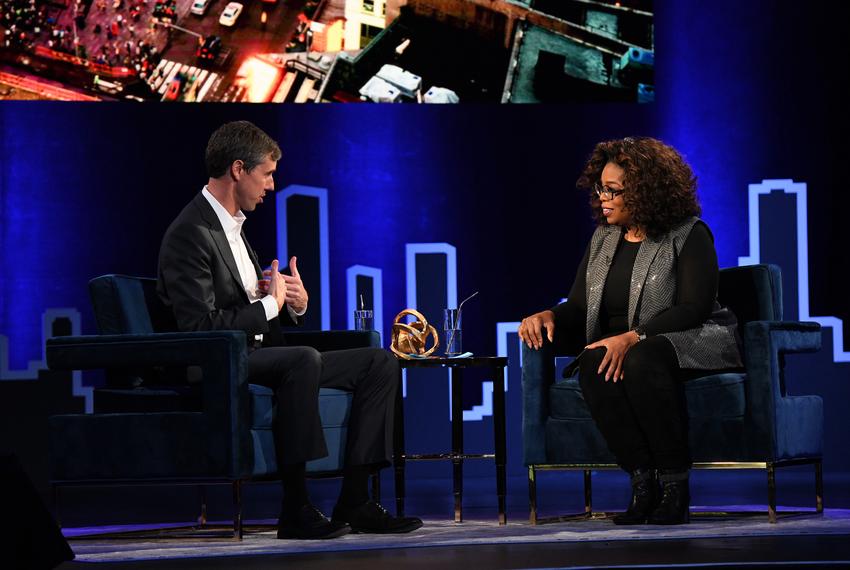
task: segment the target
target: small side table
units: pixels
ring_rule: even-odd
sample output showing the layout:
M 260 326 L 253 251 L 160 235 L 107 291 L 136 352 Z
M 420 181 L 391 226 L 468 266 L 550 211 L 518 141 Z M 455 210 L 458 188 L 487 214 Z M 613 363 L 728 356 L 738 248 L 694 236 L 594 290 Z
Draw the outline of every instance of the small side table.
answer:
M 404 512 L 405 488 L 405 462 L 411 460 L 452 460 L 453 466 L 454 522 L 462 522 L 463 464 L 464 459 L 495 459 L 498 502 L 498 518 L 500 526 L 506 524 L 506 440 L 504 378 L 507 357 L 476 357 L 452 359 L 441 357 L 436 358 L 409 360 L 399 360 L 400 369 L 396 403 L 394 438 L 394 455 L 396 506 L 397 515 L 402 516 Z M 452 449 L 450 453 L 425 454 L 405 454 L 404 415 L 402 391 L 402 370 L 412 368 L 448 368 L 450 372 L 452 399 L 451 421 L 452 427 Z M 463 369 L 473 367 L 491 367 L 493 372 L 493 395 L 494 442 L 495 454 L 475 454 L 463 453 L 463 418 L 462 395 Z

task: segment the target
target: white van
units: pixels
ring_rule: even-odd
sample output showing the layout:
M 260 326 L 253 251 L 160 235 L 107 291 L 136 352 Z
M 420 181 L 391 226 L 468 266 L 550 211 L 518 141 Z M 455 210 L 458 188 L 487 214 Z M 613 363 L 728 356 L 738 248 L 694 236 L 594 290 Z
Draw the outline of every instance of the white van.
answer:
M 203 16 L 213 0 L 193 0 L 192 6 L 190 12 L 196 15 Z

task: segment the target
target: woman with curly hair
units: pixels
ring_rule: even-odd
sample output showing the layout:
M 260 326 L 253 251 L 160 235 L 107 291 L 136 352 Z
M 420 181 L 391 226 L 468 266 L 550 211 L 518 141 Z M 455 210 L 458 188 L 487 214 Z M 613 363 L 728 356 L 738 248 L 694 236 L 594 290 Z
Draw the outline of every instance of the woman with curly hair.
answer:
M 689 522 L 689 469 L 688 424 L 683 381 L 741 366 L 736 317 L 717 302 L 718 266 L 712 233 L 699 216 L 695 176 L 681 155 L 673 148 L 653 138 L 626 138 L 597 144 L 576 185 L 589 193 L 592 213 L 599 224 L 586 250 L 566 302 L 523 319 L 518 335 L 530 348 L 539 349 L 547 338 L 561 354 L 577 354 L 579 384 L 593 419 L 621 467 L 631 475 L 632 498 L 626 512 L 614 517 L 615 524 L 679 524 Z

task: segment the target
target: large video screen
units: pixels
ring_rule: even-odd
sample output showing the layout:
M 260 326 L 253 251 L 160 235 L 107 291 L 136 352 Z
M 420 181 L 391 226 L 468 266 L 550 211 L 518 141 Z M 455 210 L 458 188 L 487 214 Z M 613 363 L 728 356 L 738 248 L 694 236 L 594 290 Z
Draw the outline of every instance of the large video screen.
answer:
M 38 0 L 3 0 L 0 6 L 0 98 L 99 101 L 309 103 L 313 102 L 404 103 L 553 103 L 609 101 L 646 103 L 654 101 L 654 37 L 652 0 Z

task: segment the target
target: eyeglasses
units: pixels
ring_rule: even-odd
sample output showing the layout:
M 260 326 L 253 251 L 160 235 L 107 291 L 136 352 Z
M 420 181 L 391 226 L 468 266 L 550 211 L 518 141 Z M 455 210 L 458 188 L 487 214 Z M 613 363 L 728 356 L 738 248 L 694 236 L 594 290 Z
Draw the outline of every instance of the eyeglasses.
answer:
M 616 197 L 624 193 L 623 189 L 618 190 L 609 188 L 598 183 L 595 183 L 593 188 L 595 192 L 596 192 L 600 199 L 607 201 L 612 200 Z

